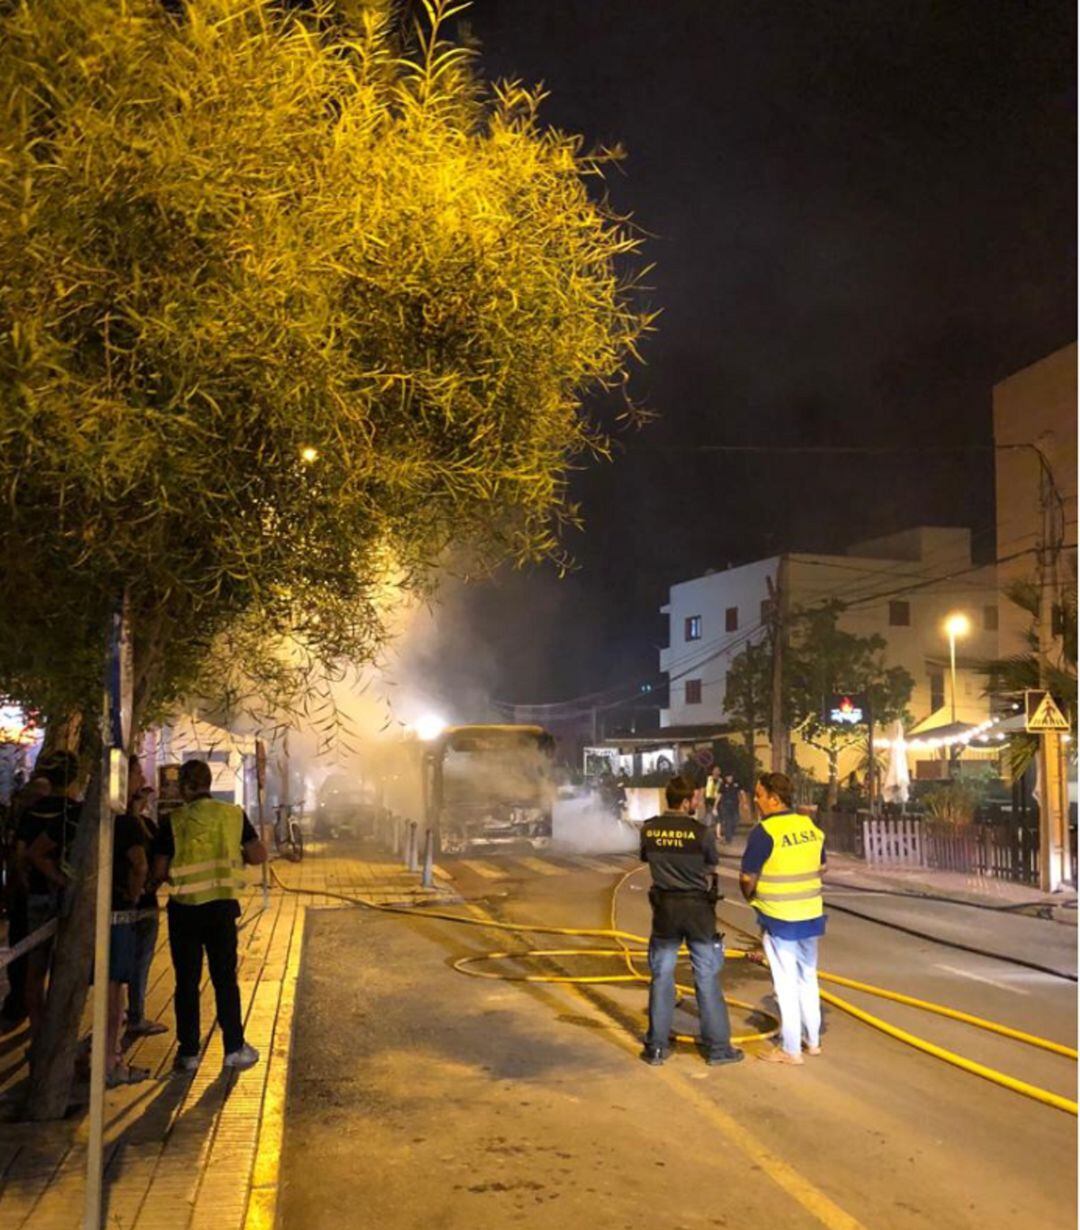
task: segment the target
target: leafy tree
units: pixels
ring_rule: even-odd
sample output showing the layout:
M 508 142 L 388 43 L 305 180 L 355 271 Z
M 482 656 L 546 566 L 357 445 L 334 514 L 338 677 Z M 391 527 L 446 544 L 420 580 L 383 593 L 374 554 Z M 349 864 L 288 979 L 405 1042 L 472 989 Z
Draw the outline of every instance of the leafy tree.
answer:
M 635 304 L 634 235 L 589 189 L 607 158 L 539 121 L 540 93 L 513 82 L 487 87 L 475 76 L 471 51 L 444 41 L 445 0 L 424 0 L 430 20 L 404 48 L 377 5 L 278 5 L 266 1 L 36 0 L 2 7 L 0 30 L 0 556 L 5 592 L 0 614 L 0 690 L 54 719 L 83 714 L 84 750 L 95 759 L 104 624 L 123 592 L 129 594 L 134 640 L 137 729 L 190 694 L 247 684 L 294 697 L 317 671 L 370 658 L 397 594 L 429 591 L 440 559 L 452 545 L 482 562 L 560 560 L 559 529 L 579 516 L 567 493 L 567 468 L 584 454 L 606 454 L 607 436 L 582 401 L 592 391 L 620 387 L 648 317 Z M 89 960 L 95 785 L 77 846 L 73 910 L 63 923 L 44 1037 L 35 1049 L 30 1111 L 37 1118 L 64 1113 Z
M 1031 622 L 1024 636 L 1026 648 L 1022 653 L 988 661 L 981 668 L 986 678 L 986 692 L 992 696 L 1022 698 L 1024 690 L 1040 688 L 1038 619 L 1039 615 L 1039 590 L 1035 581 L 1022 581 L 1009 586 L 1004 592 L 1009 601 L 1028 614 Z M 1072 588 L 1063 592 L 1053 611 L 1055 630 L 1058 635 L 1058 654 L 1049 664 L 1047 683 L 1054 698 L 1063 712 L 1075 712 L 1077 693 L 1077 608 L 1074 583 Z M 1036 755 L 1039 741 L 1037 734 L 1015 733 L 1009 736 L 1005 754 L 1013 778 L 1022 776 Z
M 793 724 L 805 742 L 825 753 L 828 764 L 827 807 L 835 807 L 838 785 L 838 762 L 842 751 L 867 739 L 862 727 L 839 727 L 822 720 L 822 706 L 829 693 L 845 690 L 864 693 L 869 700 L 876 727 L 907 718 L 906 709 L 915 683 L 905 668 L 885 665 L 886 641 L 880 635 L 860 636 L 837 627 L 842 605 L 835 603 L 795 613 L 792 640 L 786 661 L 785 696 Z
M 735 724 L 744 741 L 749 776 L 752 780 L 757 768 L 755 749 L 757 732 L 768 725 L 771 703 L 771 647 L 768 641 L 749 642 L 732 661 L 727 673 L 724 703 L 725 713 Z

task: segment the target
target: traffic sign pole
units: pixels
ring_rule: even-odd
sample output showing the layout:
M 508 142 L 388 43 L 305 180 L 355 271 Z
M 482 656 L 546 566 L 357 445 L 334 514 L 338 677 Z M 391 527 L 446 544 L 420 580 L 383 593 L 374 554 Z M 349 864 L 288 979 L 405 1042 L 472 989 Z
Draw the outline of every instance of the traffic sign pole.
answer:
M 1031 689 L 1025 693 L 1026 730 L 1039 736 L 1040 888 L 1047 893 L 1057 891 L 1068 881 L 1071 864 L 1069 847 L 1067 777 L 1062 732 L 1069 730 L 1069 721 L 1047 689 Z

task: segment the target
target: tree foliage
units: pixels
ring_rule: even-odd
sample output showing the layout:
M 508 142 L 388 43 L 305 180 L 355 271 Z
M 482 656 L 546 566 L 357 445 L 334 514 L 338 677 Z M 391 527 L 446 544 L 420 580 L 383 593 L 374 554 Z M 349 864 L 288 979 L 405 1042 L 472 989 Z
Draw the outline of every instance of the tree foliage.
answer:
M 839 690 L 866 693 L 878 727 L 908 716 L 906 710 L 913 688 L 913 679 L 903 667 L 886 665 L 886 641 L 879 635 L 861 636 L 838 627 L 843 606 L 832 603 L 792 612 L 790 634 L 783 661 L 782 698 L 785 721 L 807 743 L 825 753 L 829 766 L 830 789 L 834 794 L 839 756 L 845 749 L 866 740 L 865 728 L 838 727 L 822 720 L 823 705 L 829 694 Z M 752 746 L 753 731 L 767 725 L 771 715 L 772 655 L 769 641 L 750 644 L 734 659 L 729 670 L 725 706 L 744 731 L 748 746 Z
M 384 617 L 404 593 L 426 593 L 449 547 L 481 562 L 561 560 L 559 529 L 576 518 L 565 478 L 576 458 L 608 450 L 603 428 L 584 408 L 589 393 L 620 386 L 649 317 L 636 304 L 636 238 L 602 201 L 600 178 L 606 158 L 540 121 L 541 92 L 514 82 L 484 86 L 469 51 L 443 39 L 446 0 L 423 0 L 427 17 L 410 42 L 397 39 L 382 5 L 346 0 L 292 6 L 267 0 L 26 0 L 0 6 L 0 665 L 0 690 L 51 718 L 82 712 L 91 743 L 98 714 L 106 617 L 128 593 L 134 642 L 137 726 L 193 693 L 228 693 L 245 677 L 277 704 L 344 660 L 367 661 L 383 634 Z M 76 842 L 72 907 L 60 925 L 45 1027 L 34 1048 L 30 1114 L 43 1119 L 64 1113 L 88 971 L 96 790 Z
M 1039 643 L 1038 627 L 1039 613 L 1039 591 L 1036 581 L 1018 581 L 1004 589 L 1006 598 L 1031 618 L 1024 636 L 1024 652 L 984 662 L 981 669 L 985 677 L 987 694 L 999 698 L 1009 697 L 1022 704 L 1025 690 L 1040 688 Z M 1053 613 L 1057 650 L 1048 664 L 1046 684 L 1063 712 L 1075 714 L 1077 694 L 1077 608 L 1074 582 L 1071 589 L 1063 590 L 1059 602 L 1054 604 Z M 1012 777 L 1022 776 L 1034 758 L 1038 748 L 1039 736 L 1022 733 L 1011 733 L 1004 753 Z
M 0 638 L 0 688 L 52 714 L 87 706 L 96 692 L 104 617 L 126 587 L 131 595 L 142 712 L 153 715 L 196 686 L 210 646 L 224 633 L 251 649 L 294 637 L 317 664 L 369 656 L 396 591 L 428 587 L 438 558 L 451 544 L 491 559 L 560 559 L 559 526 L 577 516 L 567 494 L 566 469 L 581 453 L 606 451 L 606 436 L 582 406 L 588 391 L 620 383 L 648 317 L 635 307 L 632 233 L 587 188 L 604 160 L 539 120 L 540 93 L 516 83 L 483 86 L 468 51 L 442 39 L 445 3 L 426 3 L 430 19 L 404 48 L 377 7 L 354 6 L 355 26 L 327 4 L 302 15 L 262 0 L 193 0 L 171 14 L 156 0 L 35 0 L 8 11 L 0 32 L 0 552 L 7 591 Z

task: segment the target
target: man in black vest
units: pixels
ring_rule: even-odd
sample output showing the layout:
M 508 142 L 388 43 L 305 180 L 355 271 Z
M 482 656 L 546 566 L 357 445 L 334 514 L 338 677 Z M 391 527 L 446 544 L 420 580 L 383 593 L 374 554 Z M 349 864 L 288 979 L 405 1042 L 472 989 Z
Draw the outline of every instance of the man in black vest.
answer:
M 709 1065 L 739 1062 L 744 1053 L 731 1045 L 730 1021 L 718 981 L 724 958 L 723 938 L 717 932 L 715 910 L 717 896 L 713 877 L 719 859 L 712 825 L 701 824 L 693 817 L 694 784 L 677 775 L 666 786 L 667 811 L 641 826 L 641 859 L 649 864 L 653 884 L 649 895 L 653 914 L 648 958 L 652 977 L 649 998 L 649 1026 L 641 1059 L 654 1066 L 662 1064 L 670 1050 L 670 1036 L 675 1003 L 675 970 L 680 945 L 684 940 L 690 953 L 701 1031 L 701 1043 Z

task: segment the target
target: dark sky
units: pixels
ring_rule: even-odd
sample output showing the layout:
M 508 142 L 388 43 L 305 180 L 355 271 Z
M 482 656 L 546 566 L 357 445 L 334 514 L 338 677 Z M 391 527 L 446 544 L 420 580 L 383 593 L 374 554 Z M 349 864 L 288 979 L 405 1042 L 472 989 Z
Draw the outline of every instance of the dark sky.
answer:
M 451 605 L 465 620 L 447 622 L 443 663 L 475 663 L 496 695 L 519 702 L 555 701 L 655 673 L 665 626 L 656 613 L 673 581 L 784 549 L 837 549 L 856 538 L 918 522 L 969 525 L 984 559 L 994 557 L 991 455 L 866 459 L 694 453 L 692 446 L 712 443 L 989 444 L 992 383 L 1076 337 L 1074 5 L 1056 0 L 810 3 L 758 0 L 477 0 L 465 18 L 481 42 L 484 73 L 547 83 L 546 120 L 597 143 L 622 141 L 630 156 L 610 182 L 613 199 L 651 233 L 652 302 L 664 311 L 634 386 L 660 420 L 624 442 L 616 464 L 592 469 L 576 483 L 589 527 L 569 542 L 580 567 L 567 581 L 539 571 L 476 588 Z

